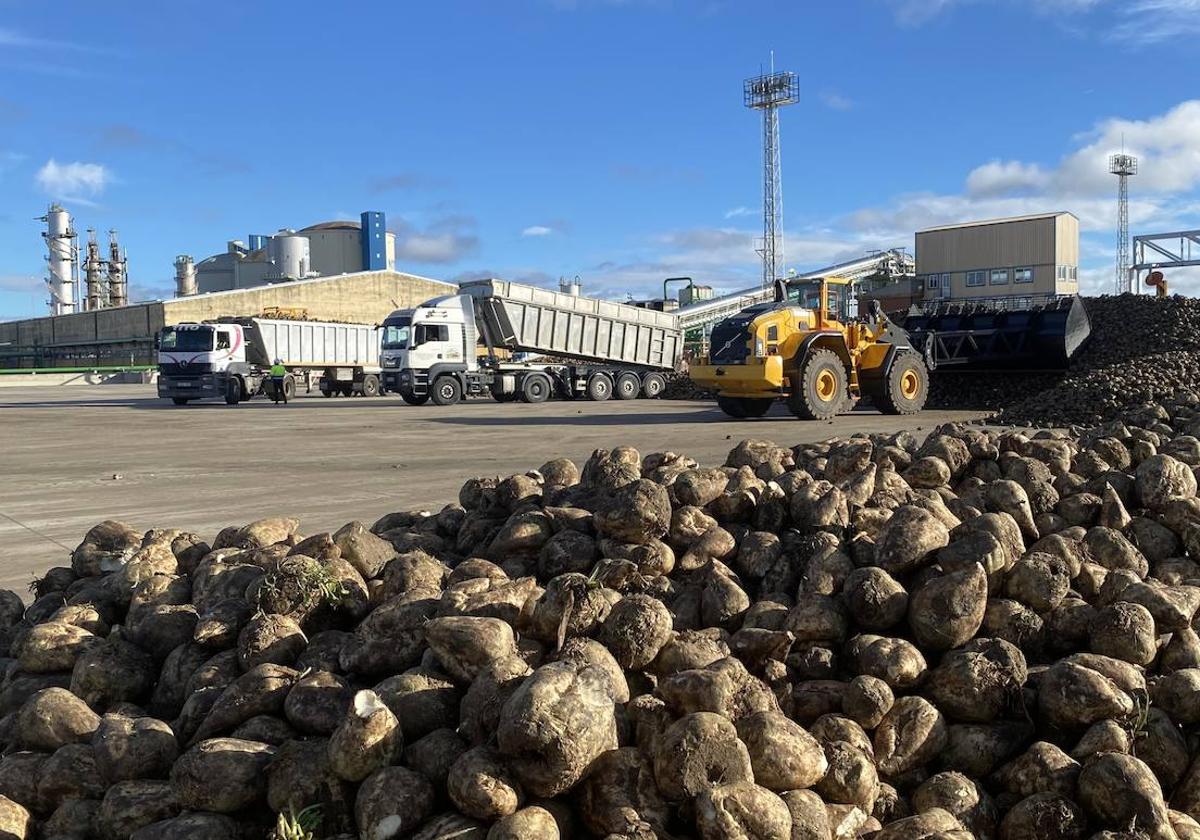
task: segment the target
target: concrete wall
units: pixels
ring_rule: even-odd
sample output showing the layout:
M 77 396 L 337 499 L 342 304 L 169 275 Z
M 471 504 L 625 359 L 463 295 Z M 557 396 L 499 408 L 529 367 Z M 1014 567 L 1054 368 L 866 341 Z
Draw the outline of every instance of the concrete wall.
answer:
M 302 308 L 314 319 L 369 323 L 379 323 L 394 309 L 413 306 L 428 299 L 452 292 L 456 287 L 451 284 L 397 272 L 378 271 L 274 284 L 268 286 L 174 299 L 163 302 L 165 322 L 202 321 L 222 316 L 259 314 L 267 307 Z
M 1077 274 L 1078 258 L 1078 220 L 1069 212 L 950 226 L 916 232 L 916 271 L 923 284 L 925 299 L 940 297 L 962 298 L 1076 293 L 1078 289 L 1077 281 L 1069 279 L 1072 272 Z M 1018 269 L 1032 269 L 1033 282 L 1015 282 Z M 968 272 L 983 272 L 983 285 L 968 285 Z M 951 283 L 949 295 L 944 293 L 946 275 Z M 1060 277 L 1059 266 L 1066 268 L 1067 277 Z M 937 278 L 935 287 L 930 281 L 931 275 Z M 993 272 L 1001 272 L 994 279 Z

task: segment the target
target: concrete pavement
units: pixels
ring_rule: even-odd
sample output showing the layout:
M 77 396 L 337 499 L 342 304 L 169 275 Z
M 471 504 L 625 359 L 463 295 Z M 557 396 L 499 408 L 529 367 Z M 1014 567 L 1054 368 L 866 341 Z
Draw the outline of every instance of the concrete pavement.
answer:
M 522 473 L 556 457 L 569 457 L 582 465 L 592 450 L 626 444 L 646 453 L 665 450 L 684 452 L 705 464 L 719 465 L 740 439 L 765 438 L 787 445 L 862 432 L 926 431 L 939 424 L 979 416 L 971 412 L 930 411 L 911 418 L 884 416 L 865 409 L 827 423 L 796 421 L 781 404 L 762 420 L 732 421 L 707 402 L 657 401 L 555 402 L 533 405 L 473 401 L 453 407 L 409 407 L 393 395 L 375 399 L 301 396 L 285 408 L 259 398 L 232 408 L 218 402 L 177 407 L 157 398 L 152 385 L 111 385 L 93 389 L 7 388 L 0 395 L 0 586 L 23 592 L 34 575 L 67 562 L 70 551 L 92 525 L 106 518 L 123 519 L 137 528 L 179 527 L 211 539 L 222 527 L 276 514 L 299 517 L 303 533 L 333 530 L 355 518 L 369 524 L 386 512 L 422 508 L 436 510 L 455 499 L 462 482 L 473 475 Z

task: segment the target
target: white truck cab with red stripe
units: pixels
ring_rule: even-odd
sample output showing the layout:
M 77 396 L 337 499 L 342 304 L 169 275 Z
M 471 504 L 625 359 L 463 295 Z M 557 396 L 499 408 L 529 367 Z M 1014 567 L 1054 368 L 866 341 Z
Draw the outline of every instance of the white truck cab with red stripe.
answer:
M 229 404 L 237 404 L 262 392 L 274 360 L 280 359 L 289 372 L 283 383 L 289 397 L 294 393 L 297 377 L 309 382 L 309 374 L 320 374 L 319 388 L 325 396 L 360 394 L 371 396 L 380 395 L 379 340 L 373 325 L 238 317 L 200 323 L 182 323 L 164 327 L 158 335 L 158 395 L 183 405 L 195 399 L 222 398 Z

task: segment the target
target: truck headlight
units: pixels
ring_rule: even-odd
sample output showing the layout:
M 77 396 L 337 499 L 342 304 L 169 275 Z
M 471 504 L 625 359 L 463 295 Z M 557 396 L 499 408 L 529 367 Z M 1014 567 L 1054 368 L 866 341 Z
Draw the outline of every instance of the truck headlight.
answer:
M 756 338 L 755 343 L 755 356 L 760 358 L 764 357 L 765 353 L 765 348 L 763 340 L 760 338 Z

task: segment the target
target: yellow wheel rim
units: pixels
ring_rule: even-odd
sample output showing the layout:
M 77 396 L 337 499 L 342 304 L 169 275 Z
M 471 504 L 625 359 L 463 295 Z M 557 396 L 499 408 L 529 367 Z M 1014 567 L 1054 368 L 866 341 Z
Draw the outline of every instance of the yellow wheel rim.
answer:
M 837 393 L 837 380 L 834 374 L 828 370 L 823 370 L 818 373 L 815 385 L 816 394 L 821 401 L 825 402 L 829 402 L 833 400 Z
M 916 372 L 911 370 L 907 370 L 902 374 L 900 382 L 900 389 L 902 396 L 906 399 L 913 399 L 918 396 L 920 389 L 920 380 Z

